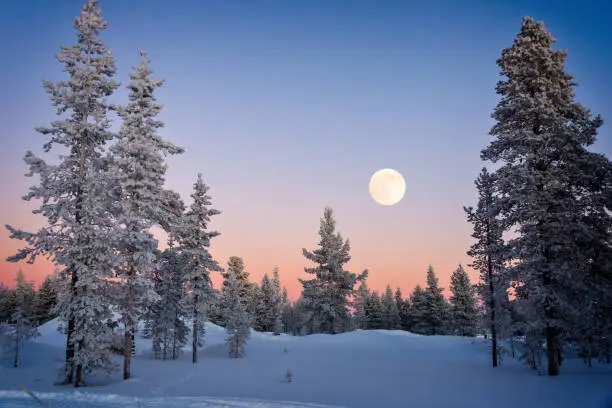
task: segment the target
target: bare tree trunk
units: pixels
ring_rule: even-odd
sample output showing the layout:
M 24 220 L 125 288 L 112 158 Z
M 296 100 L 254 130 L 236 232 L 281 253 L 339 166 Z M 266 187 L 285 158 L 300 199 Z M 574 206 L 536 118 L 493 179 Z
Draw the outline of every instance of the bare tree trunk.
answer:
M 80 364 L 76 364 L 75 373 L 75 377 L 74 386 L 75 388 L 79 387 L 84 384 L 83 383 L 83 369 L 82 364 L 78 363 Z M 84 346 L 84 342 L 82 340 L 77 343 L 77 347 L 75 351 L 75 354 L 80 352 L 80 350 L 82 350 Z
M 199 316 L 198 313 L 198 306 L 199 298 L 198 294 L 194 294 L 194 300 L 193 319 L 192 348 L 192 362 L 197 364 L 197 349 L 199 332 L 198 321 Z
M 495 292 L 495 288 L 493 282 L 493 268 L 492 261 L 490 255 L 486 258 L 488 258 L 488 267 L 489 289 L 491 299 L 490 303 L 491 313 L 491 326 L 492 348 L 492 361 L 493 367 L 498 367 L 498 355 L 497 342 L 496 319 L 496 311 Z M 489 226 L 487 224 L 487 234 L 489 234 L 488 230 Z
M 128 302 L 127 313 L 125 321 L 125 334 L 124 357 L 124 362 L 123 379 L 126 380 L 131 377 L 131 366 L 132 344 L 134 336 L 134 323 L 133 318 L 135 310 L 135 295 L 134 280 L 135 270 L 130 267 L 128 278 Z
M 73 363 L 75 355 L 74 333 L 75 331 L 75 318 L 71 310 L 70 312 L 69 311 L 70 316 L 68 320 L 67 331 L 67 335 L 65 355 L 65 384 L 72 384 L 74 376 L 74 365 Z M 72 296 L 75 297 L 77 293 L 76 286 L 78 279 L 74 266 L 71 271 L 71 288 Z
M 19 366 L 20 348 L 20 339 L 19 324 L 18 322 L 15 326 L 15 343 L 14 364 L 14 368 L 16 368 Z
M 550 326 L 546 326 L 546 342 L 547 346 L 548 368 L 548 376 L 555 376 L 559 375 L 560 370 L 559 359 L 558 360 L 559 354 L 557 350 L 558 342 L 558 334 L 556 329 Z

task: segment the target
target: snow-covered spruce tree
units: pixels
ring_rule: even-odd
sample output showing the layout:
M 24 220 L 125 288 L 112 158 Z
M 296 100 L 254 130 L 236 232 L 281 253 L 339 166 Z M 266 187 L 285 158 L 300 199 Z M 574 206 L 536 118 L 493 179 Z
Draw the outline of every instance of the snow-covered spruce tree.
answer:
M 245 353 L 244 348 L 250 336 L 250 326 L 251 320 L 247 310 L 246 299 L 243 297 L 245 293 L 244 282 L 237 278 L 234 269 L 229 268 L 225 274 L 225 280 L 222 291 L 221 300 L 221 308 L 223 315 L 227 336 L 226 340 L 230 358 L 236 358 L 243 357 Z
M 427 286 L 425 290 L 423 302 L 424 300 L 422 312 L 423 312 L 421 324 L 425 334 L 434 335 L 442 334 L 444 324 L 445 304 L 445 300 L 442 293 L 443 289 L 438 286 L 438 279 L 435 274 L 433 267 L 430 265 L 427 272 Z
M 469 266 L 480 273 L 480 282 L 478 286 L 478 293 L 484 304 L 485 317 L 489 328 L 492 341 L 492 363 L 494 368 L 498 366 L 498 336 L 501 329 L 501 322 L 504 318 L 505 309 L 503 307 L 509 285 L 509 276 L 507 276 L 504 264 L 505 254 L 505 247 L 502 237 L 504 230 L 502 220 L 498 217 L 502 206 L 495 188 L 495 176 L 489 173 L 484 167 L 475 181 L 478 194 L 478 200 L 476 208 L 472 207 L 464 207 L 468 220 L 473 226 L 472 236 L 476 241 L 466 253 L 474 259 Z
M 288 297 L 288 293 L 286 287 L 283 287 L 282 291 L 281 300 L 281 316 L 280 316 L 282 331 L 284 333 L 291 333 L 292 310 L 292 306 L 290 301 Z
M 400 288 L 398 287 L 395 292 L 395 302 L 397 306 L 398 310 L 399 318 L 399 328 L 403 330 L 410 330 L 409 313 L 410 315 L 410 303 L 408 299 L 404 299 Z
M 67 290 L 60 293 L 58 307 L 60 318 L 67 323 L 66 365 L 63 371 L 66 383 L 83 384 L 83 372 L 98 368 L 110 370 L 115 367 L 104 344 L 106 327 L 99 324 L 109 313 L 104 297 L 106 282 L 111 267 L 106 248 L 108 227 L 105 218 L 105 205 L 102 199 L 105 189 L 98 176 L 104 164 L 102 156 L 103 147 L 112 138 L 107 117 L 108 106 L 105 100 L 119 85 L 112 78 L 115 73 L 114 59 L 98 36 L 107 25 L 95 0 L 88 0 L 74 24 L 77 31 L 77 45 L 62 47 L 57 58 L 69 76 L 67 80 L 54 83 L 45 80 L 44 87 L 57 110 L 58 115 L 68 114 L 51 124 L 49 128 L 37 128 L 37 132 L 50 137 L 44 146 L 46 152 L 50 151 L 53 145 L 61 145 L 63 154 L 56 165 L 50 165 L 29 151 L 24 158 L 30 169 L 29 175 L 39 175 L 39 184 L 30 188 L 24 200 L 41 199 L 41 207 L 34 212 L 46 217 L 46 225 L 35 233 L 28 233 L 8 227 L 12 238 L 25 240 L 29 245 L 8 260 L 15 261 L 26 259 L 31 263 L 39 255 L 48 256 L 61 270 L 60 278 L 70 284 L 60 285 Z
M 222 269 L 209 252 L 210 242 L 212 238 L 219 236 L 219 232 L 209 230 L 208 226 L 212 216 L 220 214 L 218 210 L 211 208 L 211 198 L 208 194 L 209 187 L 202 181 L 202 175 L 198 174 L 191 197 L 193 201 L 189 209 L 181 219 L 180 226 L 175 232 L 179 250 L 187 273 L 185 277 L 190 293 L 190 302 L 192 325 L 192 362 L 197 364 L 197 349 L 203 345 L 208 308 L 215 300 L 215 293 L 213 289 L 210 273 L 216 271 L 222 273 Z
M 344 241 L 339 233 L 335 232 L 335 221 L 331 208 L 327 207 L 324 211 L 324 215 L 321 219 L 319 232 L 320 238 L 319 247 L 311 252 L 303 248 L 303 254 L 306 259 L 316 264 L 316 267 L 306 267 L 305 272 L 315 276 L 309 280 L 299 279 L 303 286 L 303 296 L 306 307 L 309 313 L 309 319 L 315 332 L 334 334 L 346 331 L 351 318 L 349 310 L 349 297 L 355 296 L 355 284 L 365 280 L 368 274 L 367 270 L 358 275 L 344 270 L 343 266 L 350 260 L 350 244 L 348 240 Z
M 365 312 L 366 316 L 366 327 L 368 330 L 381 329 L 383 328 L 383 317 L 381 299 L 378 291 L 372 291 L 368 297 L 366 304 Z
M 118 255 L 117 264 L 114 269 L 117 277 L 125 289 L 118 305 L 125 327 L 125 340 L 123 378 L 129 380 L 131 373 L 131 350 L 135 324 L 146 308 L 157 300 L 153 285 L 152 275 L 158 242 L 150 231 L 152 227 L 175 215 L 166 211 L 168 207 L 164 200 L 163 188 L 166 169 L 165 158 L 170 155 L 182 153 L 182 149 L 164 140 L 159 136 L 158 131 L 164 124 L 156 119 L 162 107 L 156 103 L 155 90 L 163 85 L 164 80 L 151 78 L 152 71 L 145 52 L 141 51 L 141 62 L 130 75 L 131 81 L 128 85 L 130 102 L 117 110 L 123 122 L 118 140 L 110 149 L 109 176 L 112 180 L 114 188 L 115 215 L 117 224 L 114 239 L 114 245 Z
M 360 284 L 356 292 L 353 303 L 354 305 L 354 317 L 355 327 L 358 329 L 367 329 L 367 325 L 366 312 L 367 302 L 370 295 L 370 291 L 365 280 Z
M 268 316 L 268 312 L 264 298 L 263 288 L 255 283 L 253 289 L 253 306 L 247 301 L 247 311 L 252 310 L 249 314 L 251 317 L 251 326 L 255 331 L 264 332 L 266 327 L 266 320 Z M 262 280 L 262 284 L 269 286 L 269 279 L 266 272 Z
M 414 289 L 410 297 L 410 315 L 409 319 L 412 330 L 416 333 L 422 334 L 426 334 L 426 313 L 425 306 L 426 308 L 425 297 L 425 291 L 418 283 Z
M 281 289 L 281 285 L 279 273 L 279 268 L 275 267 L 273 270 L 272 284 L 274 296 L 274 302 L 272 303 L 272 307 L 273 333 L 277 335 L 281 333 L 282 329 L 282 311 L 284 303 L 283 295 Z
M 451 275 L 450 289 L 451 295 L 449 300 L 451 305 L 451 314 L 450 319 L 454 334 L 465 336 L 475 336 L 478 322 L 475 293 L 475 289 L 471 283 L 468 275 L 461 265 Z
M 5 350 L 12 354 L 13 360 L 13 367 L 17 368 L 20 364 L 24 341 L 34 336 L 38 335 L 34 318 L 34 309 L 35 293 L 33 283 L 25 280 L 25 276 L 20 268 L 16 277 L 16 286 L 12 291 L 12 295 L 14 299 L 14 311 L 11 316 L 10 324 L 4 332 Z
M 241 257 L 235 256 L 229 256 L 227 270 L 233 270 L 236 278 L 242 282 L 241 296 L 246 299 L 247 305 L 247 309 L 253 325 L 257 311 L 257 306 L 259 301 L 258 292 L 259 288 L 257 284 L 249 281 L 249 273 L 246 269 L 244 261 Z M 223 285 L 226 285 L 227 277 L 227 272 L 221 272 L 224 279 Z
M 50 275 L 47 275 L 36 292 L 36 295 L 34 303 L 33 318 L 37 325 L 41 325 L 54 318 L 55 316 L 55 309 L 57 302 L 57 287 L 56 282 L 57 278 Z
M 586 148 L 594 143 L 598 129 L 603 123 L 599 116 L 593 117 L 590 111 L 574 101 L 574 80 L 564 69 L 566 51 L 553 50 L 554 39 L 543 24 L 527 16 L 512 46 L 503 50 L 498 64 L 504 77 L 498 84 L 496 90 L 501 98 L 492 116 L 497 121 L 490 133 L 497 138 L 481 152 L 482 159 L 501 163 L 500 169 L 496 171 L 496 184 L 502 198 L 503 215 L 507 226 L 515 229 L 518 236 L 508 243 L 514 258 L 513 279 L 518 284 L 516 293 L 519 307 L 526 315 L 529 331 L 535 339 L 545 339 L 549 375 L 559 375 L 561 340 L 574 323 L 580 293 L 587 292 L 591 278 L 582 267 L 590 254 L 589 243 L 595 243 L 592 235 L 598 235 L 598 229 L 591 221 L 595 213 L 599 221 L 609 222 L 609 217 L 603 216 L 609 190 L 601 190 L 601 179 L 609 180 L 610 162 L 602 155 L 590 152 Z
M 176 250 L 170 242 L 170 247 L 158 255 L 158 263 L 153 275 L 154 287 L 159 299 L 151 305 L 145 315 L 146 329 L 152 339 L 152 346 L 155 359 L 165 360 L 169 358 L 176 359 L 180 356 L 183 347 L 187 344 L 189 328 L 186 323 L 186 319 L 189 315 L 190 310 L 188 306 L 188 295 L 186 291 L 186 270 L 180 254 Z
M 254 324 L 254 329 L 265 332 L 275 332 L 279 330 L 280 322 L 280 312 L 281 304 L 280 283 L 278 280 L 278 269 L 275 268 L 275 274 L 278 285 L 265 273 L 262 279 L 261 284 L 257 292 L 258 302 Z
M 387 285 L 386 289 L 381 301 L 383 320 L 383 328 L 389 330 L 399 329 L 400 319 L 399 310 L 396 303 L 393 291 L 390 285 Z
M 1 281 L 0 284 L 0 322 L 9 321 L 15 309 L 14 301 L 14 297 L 12 291 L 5 286 Z

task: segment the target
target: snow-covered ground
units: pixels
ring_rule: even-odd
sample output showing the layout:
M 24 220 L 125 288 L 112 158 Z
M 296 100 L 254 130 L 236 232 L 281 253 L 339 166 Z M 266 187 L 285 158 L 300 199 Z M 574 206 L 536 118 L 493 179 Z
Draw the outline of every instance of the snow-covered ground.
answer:
M 490 367 L 488 347 L 484 340 L 441 336 L 427 337 L 399 331 L 359 331 L 338 335 L 314 335 L 305 337 L 275 336 L 265 333 L 254 333 L 247 347 L 247 357 L 233 361 L 227 357 L 223 328 L 207 324 L 206 346 L 200 351 L 200 362 L 194 365 L 190 361 L 190 349 L 178 361 L 158 361 L 151 359 L 150 342 L 144 339 L 137 339 L 137 355 L 133 363 L 133 379 L 120 381 L 120 372 L 77 391 L 70 387 L 53 385 L 57 370 L 61 366 L 65 337 L 55 330 L 57 323 L 53 321 L 41 327 L 41 336 L 25 344 L 22 368 L 0 367 L 0 407 L 5 408 L 45 406 L 51 408 L 135 407 L 182 408 L 258 407 L 263 408 L 336 406 L 354 408 L 412 407 L 417 408 L 571 408 L 612 408 L 612 367 L 598 364 L 589 369 L 579 360 L 571 360 L 564 363 L 562 375 L 555 378 L 535 375 L 519 362 L 506 358 L 502 367 L 494 370 Z M 287 383 L 285 375 L 289 368 L 293 374 L 293 383 Z M 31 391 L 40 401 L 27 394 L 24 389 Z

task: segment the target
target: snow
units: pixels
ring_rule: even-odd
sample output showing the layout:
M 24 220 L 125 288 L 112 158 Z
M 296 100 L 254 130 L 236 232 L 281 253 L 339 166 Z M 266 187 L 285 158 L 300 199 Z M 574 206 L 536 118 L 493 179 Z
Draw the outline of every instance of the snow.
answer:
M 362 330 L 336 335 L 320 334 L 302 337 L 253 332 L 246 349 L 246 358 L 228 359 L 224 328 L 207 323 L 205 345 L 201 350 L 199 364 L 191 364 L 188 346 L 179 360 L 158 361 L 151 358 L 151 341 L 137 337 L 137 354 L 133 361 L 133 379 L 121 382 L 121 373 L 95 379 L 89 386 L 76 390 L 71 387 L 54 385 L 57 369 L 61 367 L 65 337 L 56 331 L 56 319 L 40 327 L 41 336 L 25 342 L 22 368 L 0 367 L 0 408 L 41 407 L 22 387 L 29 390 L 48 408 L 144 407 L 177 408 L 259 407 L 263 408 L 308 407 L 384 408 L 391 407 L 440 408 L 542 408 L 553 407 L 612 408 L 612 366 L 596 364 L 592 369 L 584 366 L 581 360 L 564 361 L 560 377 L 538 376 L 506 355 L 501 368 L 490 368 L 489 346 L 485 339 L 445 336 L 423 336 L 395 330 Z M 288 368 L 293 372 L 293 383 L 287 383 L 285 377 Z

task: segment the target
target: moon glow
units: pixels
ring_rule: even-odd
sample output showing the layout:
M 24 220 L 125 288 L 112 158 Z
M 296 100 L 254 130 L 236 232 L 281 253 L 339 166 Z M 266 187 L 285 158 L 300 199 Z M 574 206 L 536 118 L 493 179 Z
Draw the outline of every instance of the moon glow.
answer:
M 406 189 L 406 184 L 402 175 L 394 169 L 382 169 L 375 172 L 372 176 L 369 183 L 369 192 L 373 199 L 379 204 L 386 206 L 391 206 L 397 204 L 404 196 Z

